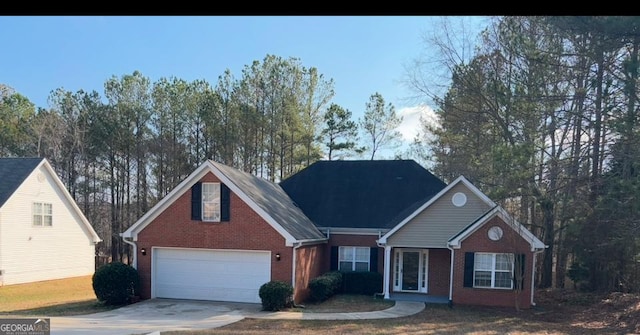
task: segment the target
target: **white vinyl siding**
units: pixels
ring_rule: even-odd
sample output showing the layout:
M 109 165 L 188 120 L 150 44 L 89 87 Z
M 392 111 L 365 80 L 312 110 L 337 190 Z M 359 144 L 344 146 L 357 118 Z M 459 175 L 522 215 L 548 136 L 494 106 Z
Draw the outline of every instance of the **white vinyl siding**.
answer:
M 496 288 L 513 289 L 513 282 L 512 278 L 514 262 L 514 255 L 509 253 L 476 253 L 474 256 L 474 287 L 483 288 Z
M 394 245 L 421 248 L 425 247 L 436 248 L 446 248 L 448 240 L 489 210 L 491 208 L 478 197 L 462 183 L 459 183 L 424 210 L 413 218 L 388 239 L 387 244 Z M 451 200 L 452 196 L 458 192 L 462 192 L 467 196 L 467 201 L 464 206 L 460 207 L 454 206 Z
M 0 209 L 2 224 L 0 235 L 0 264 L 3 275 L 0 284 L 7 285 L 62 278 L 92 275 L 95 270 L 95 246 L 92 242 L 91 233 L 87 231 L 81 219 L 45 167 L 41 166 L 32 173 L 3 205 Z M 33 203 L 45 203 L 51 205 L 51 217 L 52 226 L 46 229 L 34 225 Z M 42 224 L 47 225 L 46 214 Z M 42 181 L 37 179 L 39 173 Z
M 369 271 L 370 267 L 370 253 L 371 249 L 368 247 L 363 247 L 339 246 L 338 269 L 341 271 Z
M 220 222 L 221 217 L 220 204 L 220 183 L 202 183 L 202 220 L 212 222 Z

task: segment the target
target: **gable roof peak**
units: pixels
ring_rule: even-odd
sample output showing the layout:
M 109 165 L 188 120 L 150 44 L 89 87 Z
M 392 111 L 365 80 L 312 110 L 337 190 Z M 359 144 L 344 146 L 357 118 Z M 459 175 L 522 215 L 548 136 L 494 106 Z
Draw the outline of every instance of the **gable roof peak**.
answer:
M 499 216 L 505 224 L 511 228 L 525 240 L 530 244 L 531 250 L 532 252 L 545 249 L 547 246 L 513 217 L 503 208 L 496 204 L 495 206 L 485 213 L 484 213 L 469 225 L 463 229 L 457 234 L 450 238 L 447 243 L 450 247 L 458 249 L 463 240 L 464 240 L 495 216 Z
M 301 241 L 326 240 L 325 236 L 321 233 L 293 202 L 278 184 L 213 160 L 206 160 L 168 194 L 124 232 L 119 235 L 123 237 L 137 239 L 137 234 L 149 224 L 167 207 L 186 192 L 207 173 L 212 173 L 236 195 L 264 219 L 268 223 L 285 238 L 287 246 Z
M 102 241 L 93 228 L 75 201 L 46 158 L 36 157 L 12 157 L 8 158 L 0 158 L 0 209 L 4 204 L 35 170 L 41 167 L 53 178 L 53 182 L 62 193 L 64 198 L 76 213 L 86 230 L 92 242 L 95 243 Z
M 421 206 L 414 206 L 415 210 L 407 215 L 396 225 L 388 232 L 380 238 L 379 243 L 386 243 L 387 239 L 398 231 L 416 216 L 434 203 L 446 194 L 458 184 L 462 184 L 484 202 L 488 207 L 495 207 L 496 203 L 489 198 L 474 185 L 463 176 L 461 174 L 460 176 L 443 188 L 436 194 L 423 203 Z
M 45 159 L 38 157 L 4 157 L 0 159 L 0 208 L 5 203 L 24 181 Z

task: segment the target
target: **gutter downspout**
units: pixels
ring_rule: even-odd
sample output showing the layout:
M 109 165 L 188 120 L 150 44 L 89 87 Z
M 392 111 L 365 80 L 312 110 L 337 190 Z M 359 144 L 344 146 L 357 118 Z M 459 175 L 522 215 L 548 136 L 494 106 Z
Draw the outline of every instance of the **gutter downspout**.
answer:
M 453 307 L 452 295 L 453 291 L 454 271 L 454 249 L 448 244 L 447 243 L 447 248 L 451 251 L 450 268 L 450 275 L 449 296 L 449 307 Z
M 133 268 L 137 269 L 137 246 L 135 242 L 134 241 L 130 241 L 125 237 L 121 235 L 121 236 L 124 242 L 132 246 L 133 246 L 133 260 L 132 264 Z
M 389 292 L 389 287 L 390 265 L 390 253 L 391 247 L 385 244 L 377 243 L 377 247 L 384 248 L 383 277 L 383 291 L 379 293 L 375 293 L 374 296 L 383 296 L 384 299 L 390 299 Z
M 534 294 L 535 286 L 534 284 L 535 280 L 536 266 L 536 262 L 537 254 L 541 253 L 545 250 L 543 249 L 538 249 L 534 251 L 533 256 L 532 270 L 531 283 L 531 295 L 530 302 L 532 306 L 536 306 L 536 304 L 534 300 Z

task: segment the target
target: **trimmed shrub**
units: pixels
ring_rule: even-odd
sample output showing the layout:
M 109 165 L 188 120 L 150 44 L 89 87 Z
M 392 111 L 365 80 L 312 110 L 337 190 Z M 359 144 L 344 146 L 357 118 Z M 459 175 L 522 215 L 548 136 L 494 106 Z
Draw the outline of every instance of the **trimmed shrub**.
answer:
M 259 290 L 259 297 L 261 298 L 263 310 L 268 311 L 277 311 L 292 306 L 293 302 L 292 298 L 293 292 L 293 288 L 290 284 L 280 281 L 271 281 L 262 285 Z
M 324 301 L 340 291 L 342 283 L 342 275 L 340 272 L 334 271 L 322 275 L 313 279 L 309 282 L 310 296 L 311 301 L 317 301 L 319 302 Z
M 343 293 L 350 294 L 372 295 L 376 293 L 382 292 L 383 284 L 383 275 L 377 272 L 343 272 L 342 275 L 343 286 L 342 287 Z
M 119 305 L 126 304 L 130 298 L 137 296 L 140 288 L 140 282 L 139 275 L 136 269 L 126 264 L 119 262 L 113 262 L 104 265 L 97 269 L 92 278 L 92 285 L 97 298 L 101 301 L 108 305 Z

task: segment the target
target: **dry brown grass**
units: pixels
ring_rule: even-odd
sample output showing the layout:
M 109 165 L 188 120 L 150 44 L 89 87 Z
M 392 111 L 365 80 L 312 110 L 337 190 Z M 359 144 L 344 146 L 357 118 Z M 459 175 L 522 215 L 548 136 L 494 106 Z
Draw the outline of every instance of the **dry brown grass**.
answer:
M 464 308 L 450 308 L 440 305 L 430 305 L 424 311 L 413 316 L 393 319 L 336 321 L 269 320 L 255 319 L 246 319 L 221 328 L 203 331 L 175 332 L 163 332 L 162 335 L 204 335 L 223 334 L 246 335 L 274 334 L 293 333 L 303 335 L 336 334 L 439 334 L 443 335 L 464 334 L 484 335 L 511 334 L 515 335 L 524 334 L 604 334 L 596 331 L 590 333 L 584 329 L 578 331 L 568 325 L 562 324 L 528 320 L 511 313 L 495 313 L 488 310 L 480 310 Z
M 222 334 L 252 335 L 293 333 L 303 335 L 336 334 L 419 334 L 423 335 L 432 334 L 452 335 L 457 334 L 491 335 L 503 334 L 590 334 L 587 332 L 576 332 L 567 325 L 536 321 L 528 321 L 516 316 L 507 316 L 480 310 L 470 310 L 466 308 L 455 308 L 451 309 L 446 306 L 434 305 L 428 307 L 422 312 L 412 316 L 393 319 L 369 320 L 330 321 L 274 320 L 246 319 L 221 328 L 202 331 L 176 332 L 163 332 L 162 335 L 199 335 Z M 601 332 L 592 332 L 591 334 L 604 334 Z
M 537 292 L 538 307 L 518 312 L 513 309 L 506 309 L 464 306 L 428 305 L 424 311 L 412 316 L 392 319 L 370 320 L 323 321 L 309 320 L 281 320 L 247 319 L 216 329 L 197 331 L 163 332 L 162 335 L 214 335 L 218 334 L 255 335 L 293 333 L 302 335 L 337 334 L 387 334 L 391 335 L 410 334 L 424 335 L 433 334 L 451 335 L 458 334 L 487 335 L 509 334 L 514 335 L 539 335 L 640 334 L 640 295 L 617 293 L 598 295 L 555 290 Z M 27 316 L 43 315 L 52 316 L 85 314 L 115 308 L 98 303 L 91 287 L 91 276 L 68 279 L 0 287 L 0 315 Z M 336 296 L 323 303 L 307 305 L 303 312 L 358 312 L 384 309 L 390 307 L 390 302 L 365 296 Z
M 85 314 L 112 309 L 113 307 L 105 306 L 97 300 L 92 285 L 92 276 L 83 276 L 71 278 L 5 286 L 0 287 L 0 315 L 43 315 L 52 316 Z
M 363 295 L 353 295 L 344 294 L 340 295 L 335 295 L 325 301 L 321 302 L 305 303 L 303 308 L 293 308 L 287 311 L 297 311 L 305 313 L 314 313 L 333 312 L 337 311 L 344 312 L 365 312 L 383 310 L 391 307 L 395 304 L 393 301 L 381 299 L 374 299 L 373 296 Z
M 387 334 L 391 335 L 410 334 L 424 335 L 433 334 L 452 335 L 456 334 L 493 335 L 509 334 L 514 335 L 575 335 L 640 334 L 640 326 L 636 317 L 640 311 L 640 295 L 622 297 L 613 294 L 613 298 L 576 295 L 559 300 L 544 297 L 545 292 L 541 292 L 541 303 L 535 308 L 518 312 L 513 309 L 461 306 L 428 305 L 424 311 L 412 316 L 392 319 L 331 321 L 303 320 L 279 320 L 247 319 L 216 329 L 197 331 L 163 332 L 162 335 L 217 335 L 222 334 L 245 335 L 280 334 L 293 333 L 302 335 L 339 334 Z M 616 306 L 611 300 L 619 301 Z M 621 315 L 624 310 L 630 312 Z

